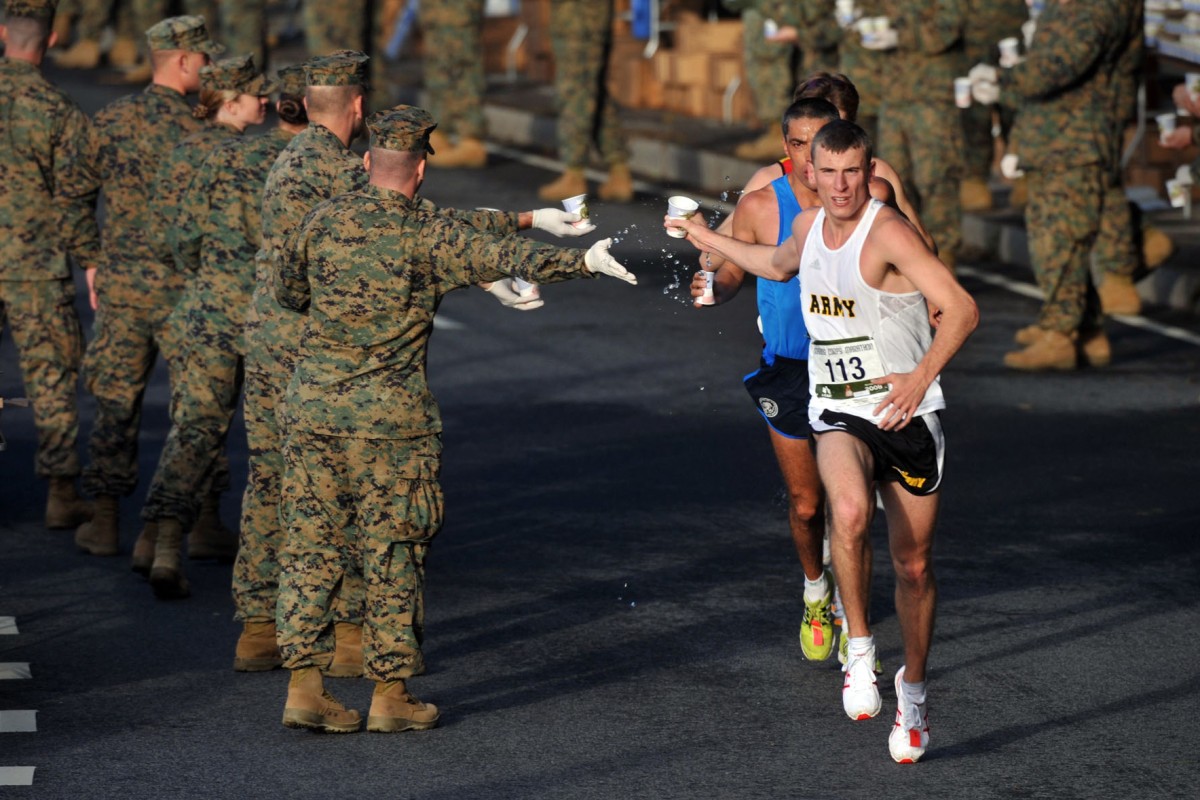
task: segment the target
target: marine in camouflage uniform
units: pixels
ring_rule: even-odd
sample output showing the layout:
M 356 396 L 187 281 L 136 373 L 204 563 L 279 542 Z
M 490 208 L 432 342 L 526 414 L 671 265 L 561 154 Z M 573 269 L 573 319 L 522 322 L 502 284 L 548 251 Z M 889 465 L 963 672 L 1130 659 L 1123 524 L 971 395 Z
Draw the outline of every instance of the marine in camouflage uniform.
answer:
M 1105 196 L 1097 239 L 1093 251 L 1093 262 L 1102 279 L 1098 290 L 1105 313 L 1138 314 L 1142 304 L 1133 285 L 1135 274 L 1141 265 L 1141 251 L 1136 242 L 1136 233 L 1142 233 L 1139 217 L 1126 195 L 1121 161 L 1124 133 L 1135 120 L 1137 112 L 1137 91 L 1142 82 L 1145 56 L 1144 34 L 1144 0 L 1128 0 L 1125 9 L 1127 14 L 1126 33 L 1111 84 L 1112 110 L 1111 124 L 1118 135 L 1114 137 L 1106 177 Z
M 600 199 L 627 203 L 633 196 L 632 180 L 628 168 L 628 151 L 615 105 L 606 88 L 608 58 L 611 44 L 613 6 L 611 0 L 559 0 L 551 5 L 550 24 L 555 67 L 555 91 L 558 110 L 557 129 L 558 155 L 565 168 L 559 179 L 540 188 L 539 195 L 543 200 L 560 200 L 588 191 L 584 174 L 593 142 L 608 170 L 608 179 L 597 189 Z
M 76 391 L 83 339 L 74 303 L 75 293 L 68 255 L 84 270 L 95 270 L 99 262 L 99 238 L 93 209 L 99 186 L 90 170 L 82 168 L 89 155 L 90 121 L 75 103 L 40 74 L 55 4 L 47 0 L 7 0 L 6 56 L 0 59 L 0 182 L 6 194 L 0 208 L 0 333 L 7 319 L 17 347 L 23 382 L 32 402 L 38 441 L 34 467 L 37 475 L 51 481 L 46 523 L 51 527 L 73 527 L 90 518 L 90 507 L 78 500 L 73 480 L 81 473 L 77 449 L 78 419 Z
M 897 170 L 943 260 L 952 265 L 961 242 L 960 182 L 963 168 L 963 140 L 958 108 L 954 105 L 953 78 L 967 74 L 962 36 L 965 23 L 965 0 L 882 0 L 882 10 L 898 33 L 898 46 L 890 52 L 883 67 L 884 83 L 879 122 L 878 154 Z
M 764 23 L 768 18 L 780 25 L 797 25 L 799 19 L 792 3 L 781 0 L 724 0 L 723 5 L 735 11 L 741 11 L 743 50 L 743 68 L 746 84 L 753 96 L 757 128 L 765 126 L 766 130 L 756 139 L 740 144 L 735 150 L 735 156 L 748 160 L 758 161 L 778 158 L 781 150 L 779 133 L 773 119 L 774 111 L 786 102 L 795 86 L 794 47 L 789 43 L 765 39 Z
M 279 516 L 284 437 L 280 424 L 284 390 L 292 376 L 303 318 L 292 310 L 281 307 L 275 298 L 274 262 L 287 239 L 311 209 L 324 200 L 366 186 L 367 178 L 361 158 L 348 148 L 355 131 L 342 138 L 313 118 L 306 129 L 292 138 L 269 171 L 263 191 L 262 212 L 262 248 L 256 256 L 254 291 L 244 322 L 244 411 L 249 449 L 249 478 L 243 499 L 240 547 L 234 573 L 238 613 L 247 620 L 276 615 L 271 602 L 275 595 L 282 538 Z M 306 63 L 306 82 L 319 91 L 327 87 L 361 87 L 366 79 L 367 58 L 362 52 L 315 58 Z M 360 576 L 351 575 L 341 588 L 336 616 L 343 640 L 353 641 L 361 624 L 363 588 Z M 348 675 L 361 673 L 361 654 L 349 655 L 339 656 L 337 668 Z
M 438 721 L 437 708 L 409 698 L 403 681 L 423 668 L 420 622 L 427 548 L 442 524 L 443 498 L 439 482 L 442 420 L 425 378 L 426 351 L 436 309 L 448 291 L 514 274 L 539 284 L 592 275 L 588 254 L 515 237 L 519 216 L 500 212 L 444 212 L 413 196 L 423 174 L 423 161 L 394 159 L 426 151 L 433 120 L 423 109 L 402 106 L 371 118 L 372 159 L 393 167 L 374 166 L 370 186 L 322 203 L 307 216 L 279 263 L 278 300 L 304 315 L 300 357 L 286 395 L 287 428 L 284 518 L 288 533 L 278 608 L 279 641 L 285 667 L 294 671 L 284 724 L 319 727 L 324 719 L 302 718 L 300 701 L 321 690 L 316 670 L 332 651 L 330 595 L 356 563 L 366 581 L 366 615 L 363 640 L 365 675 L 377 682 L 367 728 L 386 731 L 431 727 Z M 304 692 L 308 675 L 318 682 Z
M 481 142 L 486 132 L 482 108 L 486 85 L 483 60 L 482 31 L 485 0 L 427 0 L 419 4 L 419 19 L 424 38 L 423 77 L 430 110 L 441 122 L 432 142 L 438 155 L 430 162 L 436 166 L 479 167 L 486 165 L 486 150 Z M 456 137 L 457 143 L 452 146 L 449 137 Z
M 993 206 L 988 184 L 994 159 L 993 114 L 998 114 L 1002 140 L 1007 141 L 1015 110 L 1001 106 L 973 103 L 970 107 L 961 111 L 965 150 L 962 196 L 964 210 L 973 211 L 987 210 Z M 967 11 L 964 41 L 967 67 L 986 62 L 994 66 L 999 63 L 998 41 L 1008 37 L 1022 38 L 1021 27 L 1029 15 L 1025 0 L 966 0 Z
M 194 381 L 200 376 L 184 372 L 201 366 L 190 357 L 204 343 L 188 336 L 184 328 L 185 315 L 177 304 L 166 322 L 172 336 L 181 346 L 168 358 L 172 391 L 171 412 L 172 424 L 142 511 L 143 521 L 159 530 L 150 576 L 151 587 L 160 598 L 186 597 L 190 591 L 180 565 L 178 532 L 195 524 L 188 534 L 188 557 L 232 560 L 237 548 L 237 536 L 220 525 L 218 509 L 219 496 L 229 485 L 228 464 L 219 441 L 216 458 L 205 460 L 202 453 L 187 450 L 180 438 L 180 416 L 191 401 L 184 379 Z M 201 98 L 194 115 L 207 121 L 205 127 L 181 140 L 160 169 L 158 178 L 159 220 L 158 242 L 170 252 L 183 215 L 196 212 L 189 204 L 209 205 L 206 197 L 188 194 L 207 157 L 224 142 L 241 135 L 246 126 L 262 121 L 267 95 L 274 89 L 270 81 L 258 72 L 250 54 L 222 60 L 201 70 Z M 189 270 L 180 270 L 189 277 L 195 274 Z M 186 289 L 183 300 L 190 299 Z
M 84 360 L 85 385 L 98 403 L 89 445 L 90 463 L 84 472 L 84 487 L 98 498 L 97 519 L 80 530 L 77 539 L 115 540 L 117 499 L 132 492 L 137 483 L 137 449 L 143 396 L 158 352 L 173 353 L 178 343 L 171 338 L 165 321 L 181 295 L 184 281 L 155 237 L 156 225 L 155 181 L 160 167 L 179 140 L 200 128 L 182 91 L 199 88 L 199 70 L 210 55 L 220 55 L 221 48 L 209 40 L 202 18 L 178 17 L 163 21 L 146 32 L 151 50 L 183 54 L 191 72 L 175 74 L 175 61 L 168 64 L 172 74 L 149 86 L 142 92 L 113 102 L 95 114 L 92 161 L 103 187 L 106 213 L 103 260 L 94 285 L 99 300 L 92 339 Z M 148 572 L 155 531 L 149 530 L 140 538 L 143 568 Z M 115 546 L 95 554 L 115 554 Z
M 1017 334 L 1026 349 L 1006 354 L 1005 365 L 1022 370 L 1073 369 L 1078 365 L 1077 347 L 1095 354 L 1108 351 L 1108 341 L 1100 327 L 1101 311 L 1090 273 L 1089 255 L 1098 233 L 1106 194 L 1106 175 L 1114 152 L 1111 83 L 1128 31 L 1128 18 L 1119 0 L 1097 0 L 1087 3 L 1050 1 L 1041 16 L 1025 61 L 1000 74 L 1001 102 L 1019 109 L 1012 136 L 1020 165 L 1025 170 L 1029 193 L 1026 221 L 1034 273 L 1044 298 L 1037 324 Z
M 889 57 L 886 53 L 863 48 L 861 36 L 853 26 L 840 29 L 841 39 L 838 50 L 840 71 L 852 81 L 859 95 L 860 103 L 856 121 L 871 137 L 873 142 L 878 142 L 878 120 L 883 98 L 883 85 Z M 880 0 L 858 0 L 856 6 L 862 17 L 875 17 L 883 14 Z M 834 19 L 833 2 L 824 0 L 830 17 Z

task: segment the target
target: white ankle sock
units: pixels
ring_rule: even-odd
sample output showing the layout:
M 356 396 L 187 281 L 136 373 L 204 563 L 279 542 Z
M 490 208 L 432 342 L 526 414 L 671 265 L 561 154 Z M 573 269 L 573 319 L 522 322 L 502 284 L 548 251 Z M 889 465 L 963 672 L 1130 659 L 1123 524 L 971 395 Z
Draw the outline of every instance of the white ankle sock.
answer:
M 865 655 L 874 650 L 874 638 L 872 634 L 864 637 L 848 637 L 848 653 L 853 656 L 856 655 L 860 656 Z
M 900 683 L 902 692 L 909 701 L 918 704 L 922 704 L 926 702 L 926 682 L 922 681 L 915 683 L 911 683 L 905 680 L 901 679 Z
M 804 582 L 804 598 L 808 603 L 816 602 L 824 598 L 828 594 L 829 590 L 827 575 L 823 572 L 819 579 L 815 581 L 809 580 L 806 575 Z

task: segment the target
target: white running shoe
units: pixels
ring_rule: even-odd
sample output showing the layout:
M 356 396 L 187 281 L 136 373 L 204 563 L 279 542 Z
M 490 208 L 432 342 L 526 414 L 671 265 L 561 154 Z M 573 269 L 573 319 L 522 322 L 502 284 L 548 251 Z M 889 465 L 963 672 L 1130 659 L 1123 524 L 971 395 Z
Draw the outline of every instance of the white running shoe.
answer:
M 867 652 L 858 654 L 852 652 L 848 654 L 848 662 L 844 670 L 845 675 L 842 698 L 844 711 L 853 720 L 862 720 L 874 717 L 879 713 L 882 704 L 873 667 L 876 661 L 875 649 L 873 645 Z
M 929 744 L 929 732 L 926 703 L 913 703 L 905 695 L 902 685 L 903 665 L 895 675 L 895 687 L 898 705 L 894 727 L 888 741 L 891 757 L 898 763 L 916 763 L 925 753 Z

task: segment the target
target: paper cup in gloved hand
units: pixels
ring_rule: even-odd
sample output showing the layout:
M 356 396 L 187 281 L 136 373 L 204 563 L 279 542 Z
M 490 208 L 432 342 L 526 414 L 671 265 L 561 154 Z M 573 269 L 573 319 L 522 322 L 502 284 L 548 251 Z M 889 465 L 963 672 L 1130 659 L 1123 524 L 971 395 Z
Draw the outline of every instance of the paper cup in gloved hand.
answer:
M 699 207 L 698 202 L 685 196 L 673 196 L 668 199 L 668 216 L 673 218 L 686 219 L 691 218 L 697 211 Z M 680 228 L 667 228 L 667 234 L 674 238 L 686 238 L 687 232 Z
M 973 83 L 969 77 L 959 77 L 954 79 L 954 93 L 956 106 L 962 109 L 966 109 L 970 107 L 972 103 L 971 84 Z
M 580 220 L 572 225 L 576 227 L 583 227 L 591 224 L 589 221 L 590 217 L 586 194 L 582 194 L 564 199 L 562 203 L 564 210 L 570 213 L 578 213 L 580 216 Z

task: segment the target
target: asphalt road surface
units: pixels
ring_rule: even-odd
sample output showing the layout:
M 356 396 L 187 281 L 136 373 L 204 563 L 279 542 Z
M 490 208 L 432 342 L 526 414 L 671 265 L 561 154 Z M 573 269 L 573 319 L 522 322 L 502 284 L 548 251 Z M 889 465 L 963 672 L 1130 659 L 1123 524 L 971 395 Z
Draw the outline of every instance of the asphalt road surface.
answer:
M 443 480 L 449 516 L 428 563 L 427 674 L 412 681 L 413 692 L 443 708 L 442 726 L 423 734 L 320 736 L 280 726 L 287 675 L 231 671 L 235 639 L 228 565 L 188 564 L 193 598 L 161 603 L 127 566 L 137 513 L 166 431 L 167 386 L 161 367 L 147 396 L 140 455 L 142 484 L 122 505 L 122 556 L 102 560 L 76 552 L 70 532 L 47 532 L 40 523 L 45 489 L 32 475 L 34 439 L 28 411 L 6 410 L 2 423 L 11 447 L 0 458 L 0 678 L 0 776 L 33 781 L 0 788 L 0 796 L 44 798 L 769 798 L 1194 797 L 1200 773 L 1200 664 L 1196 465 L 1200 404 L 1196 319 L 1149 315 L 1179 332 L 1111 323 L 1114 366 L 1068 374 L 1023 376 L 999 365 L 1016 329 L 1032 320 L 1037 303 L 998 284 L 1029 277 L 995 263 L 968 265 L 961 278 L 981 306 L 982 325 L 944 375 L 948 460 L 936 557 L 941 602 L 929 678 L 931 750 L 915 767 L 892 764 L 885 745 L 895 708 L 891 680 L 901 655 L 882 517 L 877 521 L 872 617 L 884 667 L 884 711 L 872 721 L 850 722 L 841 710 L 838 664 L 805 662 L 797 642 L 803 580 L 788 536 L 781 484 L 763 425 L 739 381 L 755 367 L 759 345 L 752 292 L 721 308 L 696 310 L 684 299 L 694 260 L 688 246 L 661 233 L 665 188 L 626 206 L 592 204 L 600 234 L 620 237 L 615 252 L 641 279 L 637 288 L 606 278 L 544 287 L 545 308 L 524 314 L 505 309 L 477 288 L 458 292 L 442 304 L 428 371 L 446 421 Z M 496 155 L 487 172 L 431 171 L 424 194 L 444 205 L 530 209 L 550 172 Z M 0 393 L 21 394 L 14 347 L 8 336 L 0 347 Z M 327 682 L 338 697 L 365 712 L 371 685 L 354 680 Z M 240 420 L 228 444 L 238 487 L 245 476 L 245 442 Z M 237 491 L 222 507 L 228 525 L 237 523 Z M 82 398 L 85 434 L 94 406 Z

